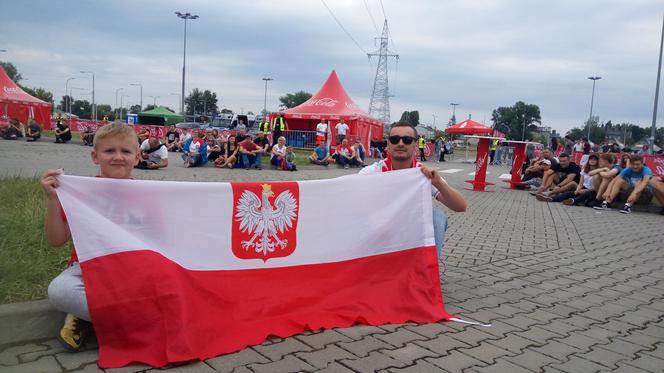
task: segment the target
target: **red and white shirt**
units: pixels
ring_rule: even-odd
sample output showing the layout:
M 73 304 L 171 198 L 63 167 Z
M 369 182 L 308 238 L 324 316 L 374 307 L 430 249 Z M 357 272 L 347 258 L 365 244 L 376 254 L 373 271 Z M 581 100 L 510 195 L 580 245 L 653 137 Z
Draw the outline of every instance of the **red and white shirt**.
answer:
M 359 173 L 361 175 L 373 174 L 377 173 L 394 171 L 391 160 L 388 156 L 388 158 L 372 164 L 368 166 L 361 169 Z M 431 185 L 432 198 L 437 198 L 440 193 L 437 188 Z M 411 168 L 421 168 L 422 164 L 415 159 L 413 159 L 412 163 Z

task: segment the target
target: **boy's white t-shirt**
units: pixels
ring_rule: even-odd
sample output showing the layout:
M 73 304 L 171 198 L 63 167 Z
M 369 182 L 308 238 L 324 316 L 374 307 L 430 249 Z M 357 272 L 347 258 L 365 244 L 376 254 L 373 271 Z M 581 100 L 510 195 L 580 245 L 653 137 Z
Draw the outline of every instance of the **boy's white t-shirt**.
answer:
M 189 150 L 190 154 L 196 154 L 200 153 L 200 149 L 201 145 L 199 141 L 193 140 L 192 139 L 191 145 L 190 143 Z

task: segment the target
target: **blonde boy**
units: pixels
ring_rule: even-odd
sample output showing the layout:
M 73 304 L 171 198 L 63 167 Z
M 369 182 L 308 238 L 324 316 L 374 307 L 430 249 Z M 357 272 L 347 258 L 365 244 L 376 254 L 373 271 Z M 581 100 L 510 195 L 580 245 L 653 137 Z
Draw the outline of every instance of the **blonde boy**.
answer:
M 77 259 L 75 250 L 72 250 L 69 266 L 51 282 L 48 288 L 48 298 L 55 308 L 67 313 L 64 324 L 57 337 L 70 351 L 78 351 L 83 344 L 87 335 L 91 329 L 90 319 L 80 266 Z M 99 177 L 123 179 L 131 179 L 131 173 L 139 158 L 137 137 L 132 127 L 117 122 L 100 128 L 96 133 L 91 154 L 92 161 L 99 166 Z M 47 206 L 45 220 L 45 233 L 47 242 L 54 247 L 59 247 L 64 245 L 70 240 L 71 236 L 67 220 L 56 193 L 58 170 L 47 170 L 40 181 L 47 196 Z

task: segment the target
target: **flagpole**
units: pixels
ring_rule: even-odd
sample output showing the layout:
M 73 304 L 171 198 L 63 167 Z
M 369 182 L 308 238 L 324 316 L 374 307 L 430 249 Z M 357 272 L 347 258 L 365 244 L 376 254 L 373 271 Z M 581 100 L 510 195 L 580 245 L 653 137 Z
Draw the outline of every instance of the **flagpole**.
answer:
M 651 145 L 649 150 L 650 154 L 654 154 L 654 149 L 656 133 L 656 125 L 657 113 L 659 90 L 661 73 L 662 57 L 662 51 L 664 47 L 664 17 L 663 15 L 662 24 L 662 29 L 660 45 L 659 60 L 658 65 L 656 87 L 653 112 L 651 132 Z

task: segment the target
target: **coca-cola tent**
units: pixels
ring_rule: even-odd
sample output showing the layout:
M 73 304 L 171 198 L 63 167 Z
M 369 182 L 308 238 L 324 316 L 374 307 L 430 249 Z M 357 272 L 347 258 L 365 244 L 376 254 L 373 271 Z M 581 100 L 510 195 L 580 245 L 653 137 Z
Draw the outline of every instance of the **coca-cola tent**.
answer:
M 492 133 L 493 129 L 482 124 L 469 119 L 463 121 L 453 125 L 445 129 L 446 134 L 447 133 L 477 135 L 483 135 Z
M 383 135 L 383 123 L 369 115 L 357 106 L 345 90 L 339 80 L 334 69 L 320 90 L 304 103 L 296 107 L 288 109 L 284 112 L 290 130 L 315 131 L 317 125 L 322 118 L 328 121 L 331 144 L 335 144 L 336 131 L 334 127 L 342 118 L 349 127 L 347 137 L 352 141 L 359 137 L 368 151 L 369 140 L 375 137 L 382 139 Z M 305 146 L 312 146 L 312 144 L 301 144 Z
M 52 105 L 28 94 L 9 78 L 3 67 L 0 66 L 0 120 L 6 120 L 15 118 L 25 124 L 28 118 L 32 118 L 44 128 L 50 129 L 50 117 Z

